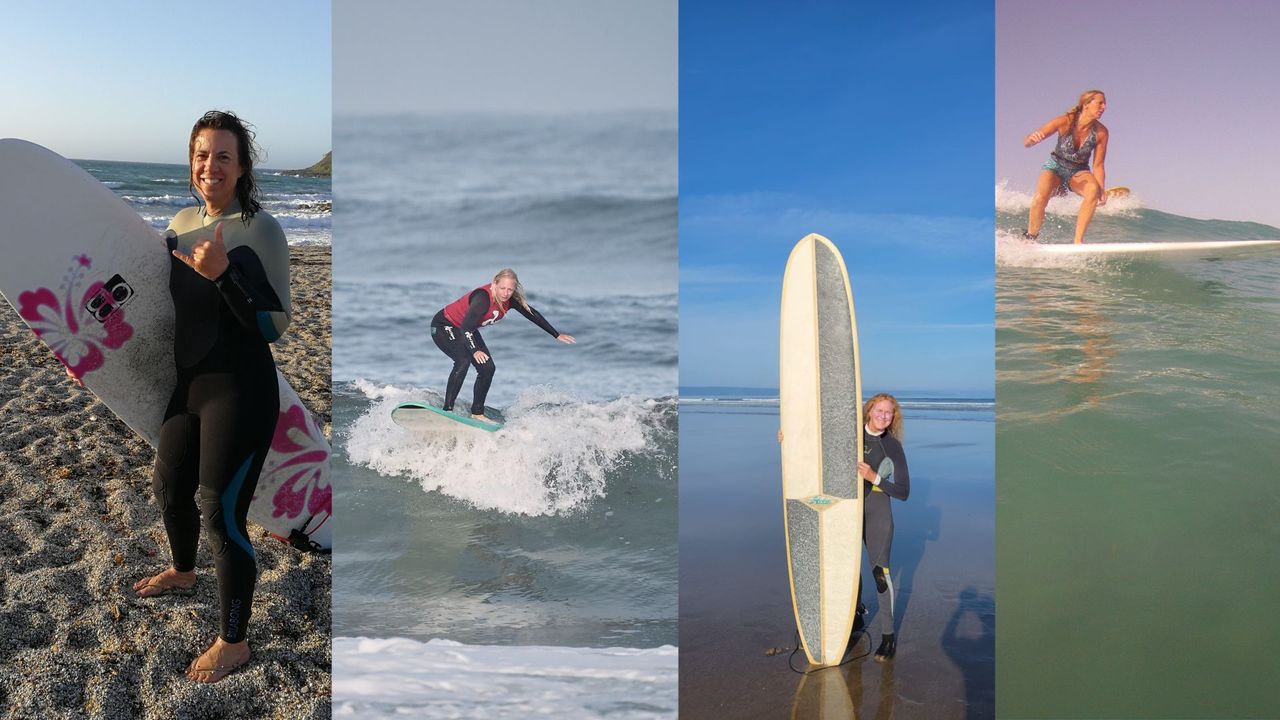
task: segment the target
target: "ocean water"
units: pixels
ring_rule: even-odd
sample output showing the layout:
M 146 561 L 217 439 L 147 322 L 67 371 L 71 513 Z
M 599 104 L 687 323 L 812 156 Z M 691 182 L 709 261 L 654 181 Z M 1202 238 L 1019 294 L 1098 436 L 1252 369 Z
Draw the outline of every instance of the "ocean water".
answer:
M 1273 609 L 1280 594 L 1280 488 L 1275 481 L 1280 462 L 1276 447 L 1280 410 L 1280 254 L 1204 259 L 1179 257 L 1027 259 L 1010 232 L 997 232 L 997 550 L 1000 614 L 998 680 L 1000 715 L 1012 717 L 1273 717 L 1280 700 L 1274 677 L 1280 673 L 1280 626 Z M 1133 197 L 1103 212 L 1085 241 L 1278 239 L 1280 229 L 1255 223 L 1192 219 L 1146 207 Z M 997 227 L 1008 230 L 1025 224 L 1026 196 L 1006 191 L 997 197 Z M 1069 242 L 1076 204 L 1064 202 L 1050 217 Z
M 881 639 L 863 635 L 853 653 L 859 656 L 840 668 L 802 677 L 787 668 L 797 635 L 789 587 L 782 512 L 777 391 L 736 388 L 682 388 L 680 403 L 680 564 L 681 582 L 680 705 L 683 716 L 749 718 L 809 717 L 814 704 L 845 709 L 831 717 L 994 717 L 995 694 L 995 488 L 994 465 L 995 401 L 989 398 L 902 397 L 906 451 L 911 477 L 911 494 L 905 502 L 893 501 L 895 528 L 891 566 L 897 592 L 896 619 L 898 654 L 891 664 L 879 664 L 866 657 Z M 878 602 L 869 569 L 864 561 L 862 601 L 875 613 Z M 805 666 L 802 652 L 795 666 Z
M 485 655 L 523 646 L 544 649 L 549 657 L 578 653 L 580 665 L 606 648 L 654 649 L 677 644 L 676 512 L 676 129 L 674 115 L 630 114 L 571 118 L 484 116 L 337 117 L 335 127 L 338 244 L 334 249 L 334 346 L 335 482 L 334 636 L 455 644 Z M 577 345 L 563 345 L 514 312 L 482 332 L 498 370 L 487 403 L 502 414 L 508 425 L 498 434 L 457 440 L 416 436 L 390 422 L 390 409 L 405 399 L 439 403 L 452 362 L 430 340 L 430 319 L 441 307 L 488 281 L 504 266 L 517 269 L 530 303 Z M 640 683 L 613 700 L 623 705 L 591 712 L 613 715 L 652 694 Z M 675 650 L 644 660 L 670 669 L 670 704 L 658 715 L 673 713 Z M 335 661 L 335 709 L 347 702 L 345 670 Z M 587 703 L 596 689 L 572 682 Z M 470 402 L 472 374 L 459 402 Z
M 188 167 L 184 165 L 87 160 L 76 160 L 77 164 L 111 189 L 154 227 L 162 231 L 180 209 L 198 204 L 188 189 Z M 256 172 L 263 208 L 279 221 L 290 245 L 330 245 L 332 237 L 331 207 L 332 201 L 330 178 L 299 177 L 282 174 L 278 171 L 259 168 Z

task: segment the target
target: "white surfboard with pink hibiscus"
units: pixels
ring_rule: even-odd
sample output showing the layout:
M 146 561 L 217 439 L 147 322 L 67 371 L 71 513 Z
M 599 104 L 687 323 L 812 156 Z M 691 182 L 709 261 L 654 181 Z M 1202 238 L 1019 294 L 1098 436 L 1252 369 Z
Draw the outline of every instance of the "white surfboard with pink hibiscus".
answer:
M 172 353 L 174 313 L 168 287 L 169 257 L 163 236 L 105 186 L 75 164 L 44 148 L 22 140 L 0 139 L 0 291 L 27 324 L 69 370 L 113 412 L 154 447 L 176 377 Z M 278 536 L 320 550 L 331 545 L 330 447 L 317 423 L 282 375 L 278 376 L 281 408 L 270 453 L 265 460 L 248 518 Z

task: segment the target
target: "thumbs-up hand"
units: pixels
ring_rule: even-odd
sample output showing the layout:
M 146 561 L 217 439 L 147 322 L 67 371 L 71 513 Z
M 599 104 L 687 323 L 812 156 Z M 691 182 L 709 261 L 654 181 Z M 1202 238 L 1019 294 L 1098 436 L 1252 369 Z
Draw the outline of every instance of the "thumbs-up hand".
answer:
M 202 276 L 212 281 L 220 277 L 229 268 L 229 262 L 222 234 L 222 223 L 220 221 L 215 227 L 214 240 L 201 240 L 194 244 L 190 255 L 185 254 L 176 249 L 172 251 L 173 256 L 177 258 L 190 267 Z

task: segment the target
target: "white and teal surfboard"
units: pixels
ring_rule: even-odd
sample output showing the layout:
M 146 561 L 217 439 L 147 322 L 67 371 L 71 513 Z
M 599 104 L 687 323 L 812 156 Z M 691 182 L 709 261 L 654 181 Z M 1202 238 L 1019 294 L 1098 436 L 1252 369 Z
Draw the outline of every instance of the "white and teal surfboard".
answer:
M 397 425 L 416 432 L 425 433 L 452 433 L 481 431 L 496 432 L 504 426 L 500 423 L 491 423 L 478 420 L 470 416 L 449 411 L 421 402 L 405 402 L 399 404 L 392 412 L 392 419 Z

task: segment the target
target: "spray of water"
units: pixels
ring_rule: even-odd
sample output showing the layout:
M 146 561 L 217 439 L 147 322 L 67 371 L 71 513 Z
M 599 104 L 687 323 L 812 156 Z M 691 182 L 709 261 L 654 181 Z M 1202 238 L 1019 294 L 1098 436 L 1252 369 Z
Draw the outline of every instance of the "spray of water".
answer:
M 410 386 L 379 386 L 360 379 L 354 384 L 372 403 L 346 434 L 346 452 L 351 462 L 369 467 L 382 475 L 403 477 L 419 484 L 425 492 L 439 492 L 482 509 L 512 514 L 547 515 L 567 513 L 605 495 L 609 478 L 642 451 L 659 441 L 663 429 L 657 409 L 658 401 L 629 397 L 590 403 L 544 385 L 522 391 L 513 405 L 503 411 L 507 423 L 499 433 L 477 432 L 446 436 L 418 435 L 392 423 L 391 412 L 398 403 L 411 400 L 441 402 L 438 393 Z

